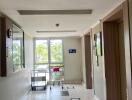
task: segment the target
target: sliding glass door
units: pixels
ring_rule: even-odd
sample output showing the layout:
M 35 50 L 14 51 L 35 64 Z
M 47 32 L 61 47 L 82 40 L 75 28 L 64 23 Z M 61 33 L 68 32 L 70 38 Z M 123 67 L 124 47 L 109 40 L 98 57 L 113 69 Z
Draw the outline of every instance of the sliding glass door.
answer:
M 35 46 L 34 44 L 34 69 L 37 70 L 45 70 L 47 73 L 48 80 L 59 80 L 64 79 L 64 71 L 63 56 L 63 44 L 61 39 L 35 39 L 34 42 Z M 60 69 L 58 71 L 54 71 L 55 67 L 56 68 Z

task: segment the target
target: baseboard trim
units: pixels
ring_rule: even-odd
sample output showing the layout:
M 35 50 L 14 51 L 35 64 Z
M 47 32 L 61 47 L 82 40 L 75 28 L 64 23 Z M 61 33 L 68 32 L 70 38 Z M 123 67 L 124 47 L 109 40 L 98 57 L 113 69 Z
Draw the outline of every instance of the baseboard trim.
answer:
M 62 81 L 62 84 L 82 84 L 82 81 L 80 80 L 66 80 Z

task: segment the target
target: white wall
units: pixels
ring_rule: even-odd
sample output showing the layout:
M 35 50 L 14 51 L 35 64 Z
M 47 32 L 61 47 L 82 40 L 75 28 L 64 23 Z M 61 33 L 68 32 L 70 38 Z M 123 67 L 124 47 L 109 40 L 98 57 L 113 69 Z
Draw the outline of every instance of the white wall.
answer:
M 73 37 L 66 37 L 68 38 L 63 38 L 64 48 L 64 64 L 65 70 L 64 77 L 65 75 L 65 80 L 75 80 L 79 81 L 77 80 L 82 80 L 82 56 L 81 52 L 82 54 L 81 49 L 81 38 Z M 76 53 L 74 54 L 69 54 L 68 50 L 70 49 L 76 49 Z
M 7 77 L 2 78 L 1 76 L 0 79 L 0 100 L 21 100 L 26 94 L 29 90 L 30 88 L 30 81 L 28 75 L 29 77 L 29 74 L 27 70 L 22 70 L 24 71 L 17 72 Z
M 83 84 L 86 88 L 86 72 L 85 59 L 85 48 L 84 35 L 81 40 L 82 48 L 82 68 L 83 72 L 82 70 L 83 74 Z
M 32 69 L 33 67 L 33 38 L 32 37 L 25 34 L 25 66 L 28 68 Z
M 97 66 L 96 57 L 95 51 L 93 49 L 93 58 L 92 56 L 93 60 L 93 73 L 94 81 L 93 79 L 94 83 L 93 81 L 95 91 L 95 95 L 96 95 L 98 99 L 99 97 L 99 100 L 105 100 L 106 96 L 106 92 L 105 77 L 104 62 L 104 54 L 103 56 L 99 56 L 99 66 Z M 99 24 L 93 28 L 92 31 L 92 40 L 94 43 L 94 34 L 95 34 L 101 31 L 101 24 Z M 92 44 L 94 44 L 93 42 Z
M 6 77 L 0 77 L 0 100 L 21 100 L 26 97 L 26 95 L 29 90 L 31 85 L 30 84 L 30 74 L 31 76 L 29 68 L 33 65 L 32 58 L 32 38 L 28 36 L 25 33 L 25 61 L 26 59 L 25 64 L 26 68 L 21 71 L 17 72 L 11 74 Z

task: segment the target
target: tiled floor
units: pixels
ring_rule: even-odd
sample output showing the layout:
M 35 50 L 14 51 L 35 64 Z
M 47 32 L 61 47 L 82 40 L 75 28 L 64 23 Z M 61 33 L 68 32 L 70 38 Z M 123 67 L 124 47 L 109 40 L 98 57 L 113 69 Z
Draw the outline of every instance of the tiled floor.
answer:
M 56 86 L 52 87 L 52 90 L 49 89 L 49 86 L 46 91 L 31 91 L 29 92 L 27 98 L 25 99 L 30 100 L 71 100 L 71 98 L 80 98 L 80 100 L 95 100 L 93 96 L 92 90 L 88 90 L 84 89 L 81 85 L 74 85 L 74 87 L 73 89 L 73 85 L 65 85 L 63 91 L 67 91 L 69 92 L 69 96 L 61 96 L 60 90 L 61 92 L 62 90 L 63 89 L 59 86 Z

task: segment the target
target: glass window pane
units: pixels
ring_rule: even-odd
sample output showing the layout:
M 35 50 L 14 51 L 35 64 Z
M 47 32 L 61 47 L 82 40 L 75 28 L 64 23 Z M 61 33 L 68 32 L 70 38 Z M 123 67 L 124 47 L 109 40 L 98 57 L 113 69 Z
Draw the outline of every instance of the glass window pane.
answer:
M 36 41 L 35 45 L 36 43 L 35 48 L 35 60 L 36 64 L 39 64 L 48 63 L 48 46 L 47 42 L 49 41 L 45 40 L 36 40 L 35 43 Z
M 63 62 L 63 51 L 62 48 L 63 50 L 62 44 L 62 40 L 50 40 L 50 57 L 51 63 L 54 63 Z
M 24 44 L 23 43 L 24 39 L 24 35 L 23 30 L 22 30 L 15 25 L 13 23 L 13 29 L 12 34 L 13 38 L 12 36 L 13 43 L 12 48 L 12 55 L 13 59 L 12 57 L 13 61 L 13 71 L 17 71 L 20 70 L 20 69 L 25 67 L 24 64 L 24 47 L 23 49 Z
M 17 70 L 21 68 L 21 62 L 22 64 L 21 59 L 21 41 L 19 40 L 13 40 L 13 64 L 15 68 L 13 69 Z

